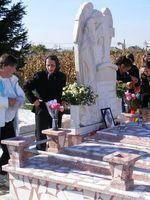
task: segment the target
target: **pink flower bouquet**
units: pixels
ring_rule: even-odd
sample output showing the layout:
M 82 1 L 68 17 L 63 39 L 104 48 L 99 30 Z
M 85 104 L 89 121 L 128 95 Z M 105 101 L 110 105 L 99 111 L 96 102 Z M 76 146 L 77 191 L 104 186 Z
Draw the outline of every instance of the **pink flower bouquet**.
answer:
M 47 102 L 46 103 L 47 108 L 49 113 L 52 118 L 52 126 L 53 130 L 58 130 L 58 115 L 59 111 L 62 112 L 64 111 L 64 107 L 60 105 L 62 104 L 56 102 L 58 101 L 55 99 L 53 100 L 51 100 Z
M 126 92 L 125 93 L 125 101 L 127 104 L 129 108 L 131 113 L 134 114 L 138 107 L 138 99 L 136 95 L 137 94 L 131 93 L 128 91 Z

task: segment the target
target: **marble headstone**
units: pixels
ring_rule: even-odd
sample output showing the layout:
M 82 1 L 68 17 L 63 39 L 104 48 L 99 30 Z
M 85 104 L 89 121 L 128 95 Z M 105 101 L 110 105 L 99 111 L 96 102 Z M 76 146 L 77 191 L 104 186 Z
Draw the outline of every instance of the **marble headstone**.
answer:
M 101 114 L 100 110 L 103 108 L 110 107 L 115 118 L 119 111 L 118 109 L 116 93 L 116 74 L 117 66 L 111 63 L 110 56 L 110 48 L 112 37 L 114 37 L 113 19 L 110 11 L 107 7 L 101 11 L 94 9 L 92 3 L 84 3 L 80 8 L 76 16 L 75 21 L 73 36 L 74 47 L 75 59 L 75 64 L 77 76 L 77 82 L 83 84 L 90 85 L 95 92 L 99 95 L 96 104 L 91 107 L 87 107 L 87 111 L 84 112 L 84 121 L 86 116 L 88 116 L 89 124 L 93 123 L 94 124 L 101 122 Z M 81 121 L 82 122 L 83 114 L 82 112 Z M 88 125 L 87 121 L 86 124 L 82 123 L 83 125 Z M 90 119 L 89 117 L 90 112 Z

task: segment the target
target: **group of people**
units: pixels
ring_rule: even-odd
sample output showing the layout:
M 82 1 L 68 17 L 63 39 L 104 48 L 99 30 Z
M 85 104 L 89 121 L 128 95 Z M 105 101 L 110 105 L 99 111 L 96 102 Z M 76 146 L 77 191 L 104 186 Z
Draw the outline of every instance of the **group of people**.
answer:
M 45 103 L 50 100 L 56 99 L 58 103 L 63 104 L 62 99 L 62 92 L 63 88 L 66 84 L 66 75 L 60 71 L 60 64 L 58 59 L 56 55 L 52 55 L 48 56 L 45 60 L 45 70 L 35 73 L 33 77 L 25 83 L 22 89 L 18 82 L 18 78 L 15 74 L 17 65 L 17 59 L 11 55 L 7 54 L 3 54 L 0 58 L 0 141 L 4 139 L 10 138 L 16 136 L 16 128 L 15 121 L 17 114 L 18 109 L 24 104 L 25 98 L 25 93 L 29 100 L 33 105 L 33 111 L 35 114 L 35 120 L 36 128 L 35 133 L 37 141 L 46 139 L 46 135 L 42 134 L 42 130 L 47 129 L 52 127 L 52 119 L 48 111 Z M 117 59 L 116 64 L 118 67 L 117 76 L 117 80 L 126 83 L 132 81 L 135 86 L 141 86 L 142 107 L 148 107 L 150 100 L 150 54 L 146 55 L 143 59 L 143 65 L 140 72 L 138 68 L 134 64 L 134 56 L 130 54 L 126 56 L 122 56 Z M 0 143 L 3 152 L 0 158 L 0 174 L 6 173 L 2 169 L 2 165 L 7 164 L 9 159 L 9 153 L 6 145 Z M 43 143 L 36 146 L 38 150 L 46 150 L 46 143 Z M 59 111 L 58 120 L 58 126 L 61 127 L 62 115 Z
M 150 105 L 150 53 L 149 53 L 143 56 L 143 65 L 139 70 L 138 68 L 135 64 L 134 66 L 134 58 L 133 54 L 129 54 L 125 56 L 121 56 L 117 59 L 115 64 L 118 66 L 117 75 L 117 81 L 123 81 L 121 82 L 126 83 L 130 82 L 131 83 L 129 89 L 131 93 L 134 93 L 134 88 L 139 87 L 141 106 L 144 107 L 149 107 Z M 124 105 L 123 107 L 122 106 L 124 112 Z
M 25 93 L 30 102 L 33 103 L 33 111 L 35 115 L 36 128 L 35 133 L 37 141 L 41 140 L 46 139 L 46 135 L 42 134 L 42 130 L 52 127 L 52 119 L 48 112 L 47 108 L 45 103 L 50 100 L 56 99 L 58 103 L 63 103 L 61 102 L 62 90 L 66 83 L 66 75 L 60 71 L 60 64 L 57 56 L 53 55 L 48 56 L 45 60 L 45 70 L 35 73 L 32 79 L 29 80 L 24 84 L 23 89 L 19 85 L 17 76 L 15 75 L 17 64 L 17 59 L 11 55 L 7 54 L 3 54 L 0 58 L 0 143 L 2 150 L 2 154 L 0 158 L 0 174 L 4 174 L 7 173 L 2 170 L 2 165 L 8 164 L 9 157 L 9 153 L 6 145 L 1 143 L 1 140 L 10 138 L 16 136 L 16 122 L 15 124 L 18 109 L 24 104 L 25 98 Z M 46 150 L 46 143 L 37 145 L 37 149 L 42 150 Z M 61 111 L 58 115 L 58 126 L 61 127 L 62 113 L 61 115 Z

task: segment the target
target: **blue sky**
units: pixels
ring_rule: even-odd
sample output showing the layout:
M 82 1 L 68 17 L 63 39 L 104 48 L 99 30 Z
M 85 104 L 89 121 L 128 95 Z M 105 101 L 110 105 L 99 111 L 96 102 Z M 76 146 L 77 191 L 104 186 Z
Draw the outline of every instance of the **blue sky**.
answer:
M 21 0 L 26 8 L 27 15 L 23 18 L 23 22 L 25 26 L 28 31 L 29 41 L 34 44 L 44 44 L 49 48 L 59 44 L 63 47 L 68 47 L 72 46 L 72 35 L 74 23 L 75 16 L 80 6 L 87 1 L 83 0 Z M 108 7 L 111 11 L 113 17 L 113 21 L 115 30 L 115 36 L 112 41 L 112 46 L 117 46 L 117 42 L 122 42 L 125 38 L 127 46 L 136 45 L 143 47 L 145 40 L 150 42 L 150 0 L 90 0 L 93 4 L 95 9 L 100 10 L 105 7 Z M 14 3 L 20 0 L 13 0 Z

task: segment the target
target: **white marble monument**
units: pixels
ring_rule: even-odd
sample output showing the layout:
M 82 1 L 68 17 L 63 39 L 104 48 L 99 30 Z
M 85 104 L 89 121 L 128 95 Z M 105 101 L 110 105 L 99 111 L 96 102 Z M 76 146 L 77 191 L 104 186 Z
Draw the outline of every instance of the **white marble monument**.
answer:
M 75 59 L 75 64 L 77 75 L 77 79 L 78 83 L 81 83 L 86 85 L 90 85 L 93 89 L 99 96 L 96 104 L 91 107 L 87 107 L 84 113 L 84 121 L 86 121 L 86 124 L 82 123 L 83 111 L 79 117 L 81 124 L 87 126 L 93 124 L 96 130 L 98 124 L 101 122 L 101 114 L 100 109 L 110 107 L 115 118 L 119 111 L 118 111 L 117 107 L 118 107 L 116 95 L 116 74 L 117 66 L 111 63 L 110 58 L 110 48 L 112 37 L 114 37 L 114 32 L 112 16 L 110 11 L 107 7 L 101 11 L 94 9 L 92 3 L 84 3 L 80 8 L 76 16 L 75 21 L 73 36 L 74 47 Z M 87 116 L 89 123 L 89 125 L 85 119 L 85 116 Z M 88 116 L 90 112 L 90 117 Z

